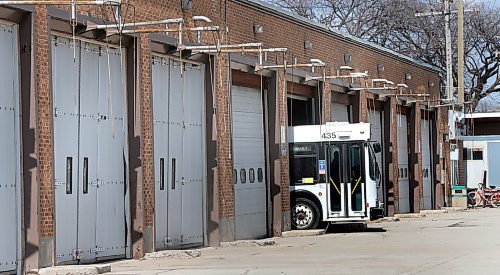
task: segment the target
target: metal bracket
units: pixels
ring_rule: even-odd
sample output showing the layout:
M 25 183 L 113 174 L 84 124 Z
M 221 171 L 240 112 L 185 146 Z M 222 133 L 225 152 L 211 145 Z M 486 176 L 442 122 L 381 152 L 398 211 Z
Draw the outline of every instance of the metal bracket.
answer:
M 58 111 L 58 109 L 59 108 L 55 107 L 53 112 L 53 116 L 56 117 L 60 116 L 64 116 L 65 114 L 64 112 Z
M 72 253 L 73 260 L 80 260 L 82 259 L 81 254 L 83 252 L 79 249 L 74 249 L 73 248 Z
M 102 252 L 105 251 L 105 248 L 101 247 L 95 247 L 97 248 L 93 248 L 89 251 L 92 253 Z

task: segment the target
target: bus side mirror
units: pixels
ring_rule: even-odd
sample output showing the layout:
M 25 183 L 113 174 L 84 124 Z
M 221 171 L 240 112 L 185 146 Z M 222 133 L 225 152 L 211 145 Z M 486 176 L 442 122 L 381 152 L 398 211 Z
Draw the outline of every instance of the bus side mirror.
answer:
M 374 146 L 372 146 L 375 153 L 380 153 L 382 150 L 380 143 L 377 142 L 372 145 Z

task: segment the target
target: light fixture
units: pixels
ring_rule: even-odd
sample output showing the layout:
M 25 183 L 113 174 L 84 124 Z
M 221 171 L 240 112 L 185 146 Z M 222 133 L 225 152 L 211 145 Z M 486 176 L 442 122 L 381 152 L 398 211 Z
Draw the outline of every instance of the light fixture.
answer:
M 408 73 L 405 74 L 405 79 L 407 80 L 411 80 L 412 79 L 412 75 Z
M 351 71 L 354 70 L 351 66 L 340 66 L 339 70 L 347 70 Z
M 185 10 L 186 9 L 192 9 L 192 4 L 193 6 L 192 0 L 181 0 L 181 8 Z
M 434 87 L 434 82 L 430 81 L 428 83 L 429 88 L 430 87 Z
M 304 49 L 312 49 L 313 47 L 313 45 L 311 41 L 307 40 L 305 41 L 304 42 Z
M 352 61 L 352 55 L 348 54 L 344 54 L 344 62 L 347 63 Z
M 253 26 L 253 30 L 254 34 L 256 34 L 263 33 L 264 31 L 263 26 L 259 24 L 254 24 Z
M 385 66 L 383 64 L 379 64 L 378 66 L 377 64 L 377 71 L 380 72 L 384 72 L 385 70 Z

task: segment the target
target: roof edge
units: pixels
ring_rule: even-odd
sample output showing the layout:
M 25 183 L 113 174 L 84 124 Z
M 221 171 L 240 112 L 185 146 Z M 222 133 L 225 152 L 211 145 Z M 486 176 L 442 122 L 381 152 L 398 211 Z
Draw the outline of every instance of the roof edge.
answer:
M 435 66 L 399 53 L 395 51 L 364 40 L 346 33 L 330 29 L 325 25 L 314 21 L 286 10 L 258 0 L 232 0 L 235 2 L 269 12 L 275 15 L 280 16 L 293 21 L 304 24 L 304 25 L 330 34 L 337 37 L 349 40 L 355 44 L 364 47 L 395 57 L 402 61 L 427 69 L 429 69 L 437 73 L 441 73 L 441 69 Z

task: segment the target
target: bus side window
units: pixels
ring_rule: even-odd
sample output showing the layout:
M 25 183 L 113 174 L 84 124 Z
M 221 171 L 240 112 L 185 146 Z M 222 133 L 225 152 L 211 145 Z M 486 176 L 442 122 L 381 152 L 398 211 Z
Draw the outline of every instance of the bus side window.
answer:
M 292 144 L 290 150 L 290 161 L 289 165 L 290 173 L 290 185 L 301 184 L 313 184 L 318 182 L 318 150 L 316 145 L 312 144 Z M 307 183 L 302 181 L 307 178 Z

